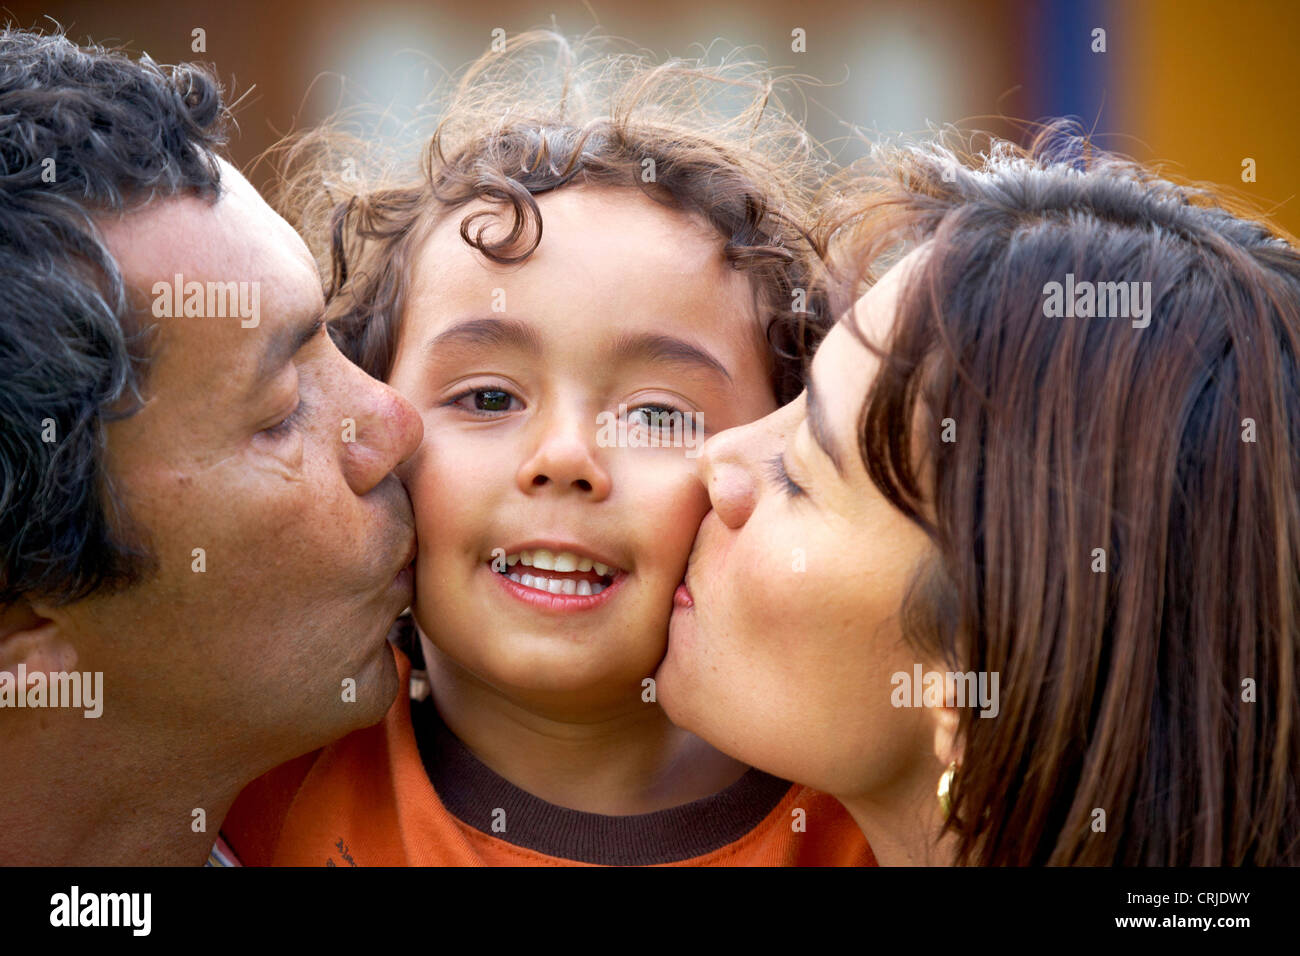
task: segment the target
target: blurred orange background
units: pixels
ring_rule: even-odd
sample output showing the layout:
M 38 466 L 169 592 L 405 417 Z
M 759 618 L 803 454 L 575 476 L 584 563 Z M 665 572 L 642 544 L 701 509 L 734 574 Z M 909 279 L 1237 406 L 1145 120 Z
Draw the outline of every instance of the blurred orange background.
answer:
M 814 137 L 841 145 L 840 156 L 853 158 L 852 126 L 883 131 L 922 131 L 928 123 L 952 123 L 1024 139 L 1005 118 L 1037 120 L 1060 115 L 1077 115 L 1103 145 L 1186 178 L 1216 183 L 1252 200 L 1292 233 L 1300 233 L 1297 201 L 1300 95 L 1294 60 L 1300 3 L 1250 0 L 1229 4 L 1198 0 L 1048 0 L 854 0 L 801 4 L 770 0 L 742 3 L 660 0 L 614 4 L 597 0 L 495 0 L 477 3 L 412 0 L 249 2 L 245 0 L 146 1 L 120 5 L 102 0 L 30 3 L 11 2 L 3 8 L 11 25 L 48 28 L 57 20 L 73 40 L 120 44 L 165 64 L 195 59 L 211 63 L 234 94 L 248 93 L 236 113 L 240 128 L 231 145 L 232 158 L 243 167 L 286 132 L 316 123 L 340 104 L 340 75 L 348 80 L 348 102 L 411 107 L 423 97 L 433 77 L 459 69 L 488 47 L 496 27 L 509 33 L 550 25 L 571 36 L 597 29 L 627 39 L 657 55 L 697 55 L 714 40 L 740 47 L 774 67 L 809 75 L 828 85 L 809 91 L 808 124 Z M 792 30 L 805 30 L 806 51 L 792 50 Z M 1256 182 L 1242 182 L 1243 161 L 1254 159 Z M 205 51 L 193 51 L 195 28 L 204 30 Z M 1095 51 L 1098 29 L 1104 30 L 1105 51 Z

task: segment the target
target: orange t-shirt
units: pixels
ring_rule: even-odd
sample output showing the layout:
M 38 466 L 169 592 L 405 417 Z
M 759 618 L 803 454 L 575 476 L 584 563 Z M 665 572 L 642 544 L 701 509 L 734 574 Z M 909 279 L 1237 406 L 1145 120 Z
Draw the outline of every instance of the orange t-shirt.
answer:
M 630 816 L 605 816 L 553 806 L 513 786 L 477 760 L 441 723 L 431 700 L 414 701 L 402 693 L 381 722 L 281 766 L 250 784 L 238 797 L 221 831 L 244 865 L 357 866 L 771 865 L 875 865 L 875 860 L 861 832 L 841 804 L 828 795 L 752 770 L 720 793 L 668 810 Z M 412 664 L 404 654 L 395 650 L 402 685 L 409 686 Z M 418 742 L 412 713 L 423 729 Z

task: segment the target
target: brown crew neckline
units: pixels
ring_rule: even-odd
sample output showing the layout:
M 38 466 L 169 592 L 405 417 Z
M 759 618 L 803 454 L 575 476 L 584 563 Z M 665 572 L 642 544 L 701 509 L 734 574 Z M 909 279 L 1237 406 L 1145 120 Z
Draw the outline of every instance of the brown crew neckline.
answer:
M 793 784 L 753 768 L 730 786 L 713 795 L 678 806 L 643 814 L 616 816 L 577 811 L 551 804 L 512 784 L 480 761 L 444 724 L 431 697 L 411 701 L 412 720 L 423 768 L 446 809 L 461 822 L 493 838 L 550 856 L 600 865 L 646 865 L 678 862 L 710 853 L 740 839 L 759 825 L 788 793 Z M 493 832 L 493 821 L 502 819 L 497 810 L 504 810 L 505 832 Z M 413 666 L 423 668 L 417 643 Z

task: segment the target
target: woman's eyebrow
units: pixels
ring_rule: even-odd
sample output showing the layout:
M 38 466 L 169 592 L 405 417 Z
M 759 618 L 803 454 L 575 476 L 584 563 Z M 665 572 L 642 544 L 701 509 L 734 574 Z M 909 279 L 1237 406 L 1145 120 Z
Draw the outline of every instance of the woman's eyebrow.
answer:
M 807 417 L 809 428 L 817 445 L 833 463 L 837 471 L 842 474 L 843 470 L 840 457 L 826 420 L 823 408 L 818 398 L 818 393 L 814 386 L 813 375 L 809 372 L 805 386 L 806 394 Z
M 723 363 L 704 348 L 673 336 L 655 333 L 622 333 L 615 339 L 611 352 L 614 362 L 619 363 L 646 362 L 679 366 L 689 370 L 703 370 L 715 375 L 719 375 L 730 385 L 732 377 Z
M 437 353 L 447 348 L 457 346 L 500 348 L 512 348 L 539 356 L 543 351 L 542 339 L 536 330 L 526 323 L 512 319 L 490 318 L 472 318 L 452 325 L 427 342 L 424 348 L 425 357 L 435 357 Z

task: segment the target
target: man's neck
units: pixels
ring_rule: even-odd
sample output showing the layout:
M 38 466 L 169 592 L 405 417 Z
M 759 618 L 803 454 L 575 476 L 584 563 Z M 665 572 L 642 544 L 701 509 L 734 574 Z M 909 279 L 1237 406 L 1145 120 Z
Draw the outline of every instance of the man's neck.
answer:
M 627 687 L 623 706 L 612 696 L 601 709 L 585 715 L 566 710 L 548 713 L 531 701 L 526 705 L 485 684 L 447 658 L 420 635 L 433 698 L 444 724 L 480 761 L 509 782 L 544 801 L 573 810 L 610 815 L 647 813 L 674 807 L 715 794 L 739 780 L 749 768 L 668 721 L 659 704 L 641 701 L 639 686 Z
M 19 838 L 0 842 L 0 865 L 81 866 L 151 865 L 202 866 L 241 784 L 226 777 L 220 778 L 187 760 L 144 746 L 124 734 L 106 734 L 98 727 L 93 744 L 86 733 L 33 732 L 35 728 L 21 728 L 0 747 L 7 754 L 4 781 L 0 788 L 0 832 Z

